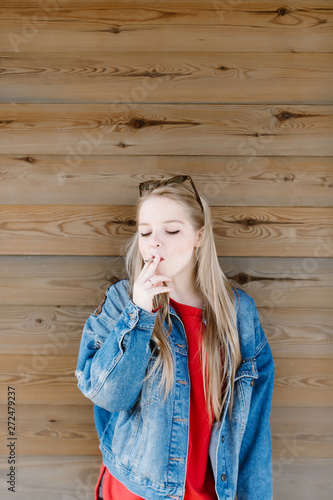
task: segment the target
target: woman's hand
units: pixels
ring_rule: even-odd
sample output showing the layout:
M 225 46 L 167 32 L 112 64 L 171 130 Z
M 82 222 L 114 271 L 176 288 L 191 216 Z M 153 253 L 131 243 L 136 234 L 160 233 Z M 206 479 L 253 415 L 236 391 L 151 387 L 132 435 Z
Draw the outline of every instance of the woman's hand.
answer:
M 155 272 L 161 258 L 160 255 L 156 255 L 154 259 L 146 262 L 133 286 L 133 301 L 137 306 L 150 312 L 152 312 L 153 306 L 153 297 L 158 294 L 173 291 L 172 286 L 164 286 L 162 282 L 171 282 L 172 278 L 162 275 L 156 275 Z

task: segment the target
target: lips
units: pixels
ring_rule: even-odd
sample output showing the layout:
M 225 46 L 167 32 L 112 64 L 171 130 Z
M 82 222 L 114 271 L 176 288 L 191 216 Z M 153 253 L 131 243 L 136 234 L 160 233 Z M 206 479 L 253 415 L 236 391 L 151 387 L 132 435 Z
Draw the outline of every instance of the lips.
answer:
M 161 262 L 165 259 L 161 257 L 160 262 Z M 155 256 L 151 256 L 154 258 L 155 258 Z

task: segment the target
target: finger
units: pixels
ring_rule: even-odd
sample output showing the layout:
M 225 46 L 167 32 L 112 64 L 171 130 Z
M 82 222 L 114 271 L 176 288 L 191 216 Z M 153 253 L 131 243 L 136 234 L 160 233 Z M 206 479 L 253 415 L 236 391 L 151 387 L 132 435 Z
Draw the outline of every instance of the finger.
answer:
M 173 278 L 167 276 L 161 275 L 151 275 L 147 280 L 147 281 L 152 282 L 156 285 L 160 282 L 165 282 L 169 281 L 169 282 L 173 281 Z
M 153 293 L 153 295 L 157 295 L 158 294 L 170 292 L 174 290 L 174 288 L 170 287 L 154 287 L 150 289 Z
M 158 255 L 156 255 L 155 258 L 151 257 L 144 259 L 144 265 L 142 269 L 146 269 L 150 267 L 153 263 L 154 264 L 160 260 L 160 256 Z
M 151 266 L 153 262 L 153 259 L 147 259 L 143 261 L 145 262 L 142 268 L 138 277 L 138 279 L 141 279 L 145 280 L 147 279 L 146 276 L 148 269 L 150 269 Z
M 147 263 L 145 260 L 145 263 L 140 273 L 142 277 L 146 279 L 147 271 L 149 271 L 149 274 L 155 271 L 160 261 L 160 256 L 158 255 L 156 255 L 154 259 L 147 259 Z

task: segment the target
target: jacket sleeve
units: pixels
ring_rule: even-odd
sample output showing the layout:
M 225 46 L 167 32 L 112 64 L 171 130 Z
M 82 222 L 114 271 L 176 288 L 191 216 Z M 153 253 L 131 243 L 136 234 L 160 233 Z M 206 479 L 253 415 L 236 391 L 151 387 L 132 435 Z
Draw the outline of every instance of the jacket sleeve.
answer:
M 272 487 L 272 452 L 270 422 L 270 416 L 273 392 L 274 374 L 274 364 L 271 350 L 264 332 L 261 326 L 257 309 L 253 300 L 253 318 L 257 349 L 255 355 L 258 373 L 258 379 L 253 380 L 254 385 L 253 388 L 248 418 L 242 441 L 239 459 L 239 469 L 237 491 L 237 500 L 270 500 L 273 498 Z
M 138 398 L 151 354 L 150 341 L 154 326 L 157 312 L 149 312 L 135 305 L 124 292 L 124 284 L 120 281 L 106 290 L 104 300 L 100 305 L 89 317 L 84 326 L 78 356 L 77 367 L 75 373 L 80 391 L 95 404 L 111 412 L 125 410 L 132 408 Z

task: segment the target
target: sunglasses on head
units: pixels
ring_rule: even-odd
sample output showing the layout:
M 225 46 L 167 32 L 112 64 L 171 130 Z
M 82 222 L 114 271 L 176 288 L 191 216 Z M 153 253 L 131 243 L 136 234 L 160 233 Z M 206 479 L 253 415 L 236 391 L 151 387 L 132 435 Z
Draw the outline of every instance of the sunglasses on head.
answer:
M 202 212 L 204 212 L 203 204 L 202 203 L 200 197 L 191 177 L 188 175 L 180 175 L 164 180 L 153 180 L 145 181 L 139 184 L 140 196 L 143 196 L 144 191 L 148 190 L 147 191 L 155 189 L 160 186 L 172 184 L 181 184 L 188 180 L 190 181 L 193 190 L 195 194 L 197 200 L 201 208 Z

